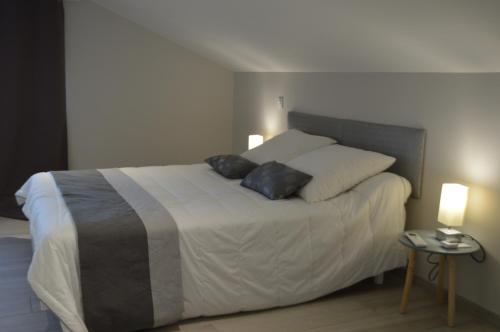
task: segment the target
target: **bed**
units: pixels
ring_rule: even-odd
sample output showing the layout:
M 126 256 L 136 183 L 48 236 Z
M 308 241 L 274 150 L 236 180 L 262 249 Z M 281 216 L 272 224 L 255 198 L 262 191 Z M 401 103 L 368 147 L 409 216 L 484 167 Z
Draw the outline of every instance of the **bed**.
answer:
M 118 171 L 131 179 L 138 188 L 154 198 L 175 222 L 178 239 L 180 271 L 172 271 L 180 276 L 180 304 L 179 319 L 224 314 L 283 306 L 309 301 L 367 278 L 401 266 L 405 263 L 404 253 L 397 242 L 398 235 L 404 228 L 406 199 L 420 196 L 425 132 L 419 129 L 379 125 L 289 112 L 289 127 L 320 135 L 335 137 L 344 144 L 394 155 L 398 160 L 391 170 L 372 177 L 333 199 L 312 204 L 298 198 L 272 201 L 239 185 L 239 181 L 225 179 L 204 164 L 131 168 L 123 168 Z M 35 293 L 60 319 L 64 330 L 78 332 L 88 331 L 84 317 L 77 238 L 72 216 L 51 173 L 40 173 L 31 177 L 19 191 L 18 196 L 24 203 L 23 210 L 29 219 L 34 249 L 33 260 L 28 273 L 28 279 Z M 158 319 L 164 312 L 154 312 L 155 326 L 173 322 L 170 318 Z M 139 310 L 145 303 L 133 303 L 130 310 Z M 151 293 L 157 291 L 152 285 Z

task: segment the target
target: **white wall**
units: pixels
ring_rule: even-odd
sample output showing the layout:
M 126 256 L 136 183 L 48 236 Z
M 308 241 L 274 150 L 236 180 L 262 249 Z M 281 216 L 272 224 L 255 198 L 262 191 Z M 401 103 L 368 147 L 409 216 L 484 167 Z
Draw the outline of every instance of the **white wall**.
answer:
M 69 2 L 65 3 L 67 107 L 70 168 L 89 168 L 199 162 L 212 154 L 230 152 L 232 141 L 233 73 L 117 15 L 90 1 Z
M 479 265 L 467 257 L 460 258 L 458 265 L 458 293 L 472 301 L 500 315 L 500 172 L 500 89 L 500 74 L 442 74 L 284 73 L 235 73 L 234 118 L 234 150 L 238 152 L 245 150 L 247 135 L 251 133 L 259 133 L 270 137 L 286 128 L 286 112 L 279 109 L 277 99 L 280 95 L 285 96 L 285 110 L 297 109 L 305 112 L 382 123 L 420 127 L 428 130 L 424 176 L 423 197 L 418 200 L 409 200 L 407 228 L 435 228 L 441 184 L 445 182 L 461 182 L 470 186 L 470 197 L 464 230 L 480 240 L 488 252 L 487 262 Z M 429 267 L 420 255 L 418 273 L 425 277 Z

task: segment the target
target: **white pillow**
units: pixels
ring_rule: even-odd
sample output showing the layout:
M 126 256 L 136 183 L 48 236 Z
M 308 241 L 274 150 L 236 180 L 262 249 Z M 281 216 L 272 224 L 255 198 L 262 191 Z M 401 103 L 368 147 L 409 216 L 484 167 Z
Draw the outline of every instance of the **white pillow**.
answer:
M 358 149 L 340 145 L 337 144 L 320 148 L 302 155 L 286 163 L 289 166 L 313 176 L 312 180 L 304 187 L 299 191 L 299 195 L 308 202 L 318 202 L 334 197 L 343 192 L 350 189 L 359 183 L 368 178 L 382 172 L 391 166 L 395 162 L 395 158 L 378 153 Z
M 276 136 L 253 149 L 244 152 L 241 156 L 255 163 L 260 164 L 271 161 L 286 162 L 304 153 L 314 150 L 318 148 L 336 143 L 335 139 L 321 136 L 310 135 L 294 129 L 290 129 L 281 134 Z

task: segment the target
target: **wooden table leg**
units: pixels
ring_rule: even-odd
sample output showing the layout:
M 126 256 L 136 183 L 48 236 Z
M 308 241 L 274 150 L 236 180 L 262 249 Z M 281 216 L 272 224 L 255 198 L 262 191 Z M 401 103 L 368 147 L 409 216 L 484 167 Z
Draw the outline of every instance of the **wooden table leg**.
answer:
M 448 284 L 448 326 L 453 328 L 455 321 L 455 303 L 456 281 L 456 264 L 455 259 L 452 255 L 447 257 L 448 263 L 448 273 L 449 277 Z
M 445 272 L 446 256 L 444 255 L 440 255 L 439 260 L 438 272 L 437 281 L 437 302 L 442 305 L 445 301 L 444 300 L 444 278 Z
M 405 282 L 402 298 L 400 308 L 400 313 L 402 314 L 406 312 L 407 310 L 408 303 L 410 291 L 412 286 L 415 268 L 416 256 L 416 250 L 412 249 L 410 249 L 408 266 L 407 267 Z

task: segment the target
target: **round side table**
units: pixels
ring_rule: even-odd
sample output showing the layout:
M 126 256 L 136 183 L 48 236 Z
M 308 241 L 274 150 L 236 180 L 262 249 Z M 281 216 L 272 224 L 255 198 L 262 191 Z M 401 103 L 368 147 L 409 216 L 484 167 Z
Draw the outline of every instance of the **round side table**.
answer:
M 472 254 L 480 250 L 480 246 L 475 240 L 464 237 L 462 242 L 471 246 L 467 248 L 446 249 L 441 246 L 439 240 L 436 239 L 434 230 L 410 230 L 406 232 L 416 233 L 427 243 L 426 247 L 419 248 L 414 246 L 406 237 L 403 232 L 400 236 L 399 242 L 409 248 L 409 259 L 406 274 L 405 283 L 400 307 L 400 311 L 403 315 L 407 311 L 409 296 L 413 282 L 416 260 L 416 256 L 417 252 L 424 252 L 439 255 L 439 266 L 437 280 L 437 302 L 442 305 L 445 299 L 443 286 L 444 284 L 444 273 L 446 262 L 448 267 L 448 326 L 453 328 L 455 319 L 455 305 L 456 283 L 456 256 Z

